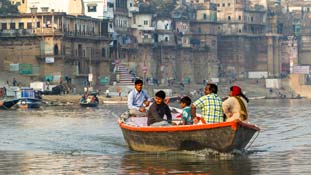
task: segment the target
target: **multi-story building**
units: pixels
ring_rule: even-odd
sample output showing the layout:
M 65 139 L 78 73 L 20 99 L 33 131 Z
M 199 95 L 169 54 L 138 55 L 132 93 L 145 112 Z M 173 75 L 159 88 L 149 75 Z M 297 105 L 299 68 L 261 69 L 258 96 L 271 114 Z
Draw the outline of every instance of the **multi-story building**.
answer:
M 80 85 L 88 80 L 88 74 L 93 74 L 95 83 L 100 76 L 109 76 L 109 69 L 104 69 L 107 67 L 109 59 L 107 51 L 109 51 L 108 46 L 109 40 L 102 28 L 103 21 L 85 16 L 74 16 L 59 12 L 48 12 L 44 13 L 32 13 L 13 15 L 0 16 L 1 25 L 0 26 L 0 38 L 1 65 L 4 70 L 10 70 L 10 66 L 20 64 L 19 73 L 34 77 L 34 79 L 42 80 L 46 77 L 54 77 L 54 81 L 59 81 L 61 77 L 71 77 L 74 83 Z
M 137 12 L 139 13 L 133 13 L 132 22 L 131 21 L 132 26 L 131 26 L 133 34 L 136 37 L 138 45 L 139 44 L 153 44 L 154 42 L 154 37 L 153 37 L 155 29 L 152 24 L 153 18 L 153 14 L 149 13 L 143 13 Z
M 220 32 L 223 36 L 223 34 L 261 34 L 265 33 L 265 29 L 266 9 L 263 5 L 258 5 L 250 6 L 250 1 L 234 0 L 226 1 L 228 0 L 213 0 L 211 1 L 217 4 L 217 20 L 222 23 Z
M 198 2 L 191 4 L 194 11 L 193 19 L 190 22 L 190 26 L 191 36 L 190 43 L 194 54 L 200 53 L 206 56 L 198 57 L 202 59 L 196 59 L 193 64 L 195 66 L 194 70 L 201 70 L 194 73 L 206 80 L 212 78 L 218 78 L 219 62 L 217 52 L 217 37 L 219 24 L 217 21 L 217 8 L 216 4 L 209 1 L 204 1 L 202 2 Z M 202 69 L 203 66 L 206 69 Z
M 37 12 L 52 12 L 50 11 L 57 12 L 63 12 L 72 15 L 83 15 L 84 13 L 82 0 L 10 0 L 12 3 L 18 5 L 19 12 L 22 13 L 31 13 L 31 9 L 33 8 L 37 8 Z
M 267 71 L 267 55 L 263 54 L 267 51 L 267 45 L 265 41 L 266 25 L 266 14 L 267 10 L 264 2 L 255 0 L 251 1 L 247 0 L 209 0 L 217 5 L 217 22 L 219 23 L 218 27 L 217 56 L 221 63 L 220 72 L 220 76 L 229 77 L 233 79 L 238 78 L 243 78 L 247 77 L 247 72 L 252 71 Z

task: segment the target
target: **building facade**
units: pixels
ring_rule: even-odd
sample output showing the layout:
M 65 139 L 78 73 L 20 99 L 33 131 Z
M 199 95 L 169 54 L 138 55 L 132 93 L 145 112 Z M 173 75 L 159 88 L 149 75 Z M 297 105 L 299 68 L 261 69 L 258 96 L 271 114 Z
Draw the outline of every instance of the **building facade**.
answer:
M 102 30 L 103 21 L 84 16 L 74 16 L 63 13 L 55 13 L 44 13 L 12 15 L 0 17 L 1 24 L 0 41 L 0 50 L 3 54 L 0 56 L 2 61 L 2 68 L 9 71 L 12 65 L 17 64 L 26 66 L 25 71 L 20 67 L 19 73 L 35 77 L 43 81 L 46 77 L 59 77 L 54 80 L 59 82 L 59 78 L 70 77 L 76 83 L 81 85 L 86 82 L 89 74 L 93 74 L 95 84 L 98 77 L 109 75 L 109 60 L 108 47 L 109 41 L 108 37 Z

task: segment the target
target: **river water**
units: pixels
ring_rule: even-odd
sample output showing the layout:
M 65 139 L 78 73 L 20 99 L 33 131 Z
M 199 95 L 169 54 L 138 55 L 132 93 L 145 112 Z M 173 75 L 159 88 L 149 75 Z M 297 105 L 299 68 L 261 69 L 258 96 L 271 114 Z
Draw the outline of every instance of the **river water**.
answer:
M 261 128 L 260 134 L 246 153 L 234 155 L 230 154 L 219 154 L 201 151 L 197 152 L 140 153 L 134 152 L 129 150 L 124 140 L 120 129 L 116 121 L 118 115 L 126 109 L 126 105 L 102 105 L 95 109 L 83 108 L 77 106 L 55 107 L 44 107 L 38 110 L 18 110 L 0 111 L 0 174 L 122 174 L 228 174 L 239 175 L 258 174 L 262 175 L 273 174 L 311 174 L 311 101 L 305 100 L 252 100 L 250 104 L 250 121 Z

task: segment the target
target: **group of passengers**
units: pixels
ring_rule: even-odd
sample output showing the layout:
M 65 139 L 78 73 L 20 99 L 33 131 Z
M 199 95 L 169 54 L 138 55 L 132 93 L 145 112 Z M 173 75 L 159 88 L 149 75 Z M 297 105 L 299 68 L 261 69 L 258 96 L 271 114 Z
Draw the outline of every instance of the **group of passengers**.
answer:
M 94 102 L 98 103 L 99 101 L 99 100 L 96 94 L 90 94 L 87 92 L 85 92 L 81 98 L 80 101 L 82 103 L 96 103 Z
M 208 83 L 205 87 L 205 95 L 204 95 L 192 103 L 191 99 L 187 96 L 182 97 L 180 100 L 180 105 L 182 109 L 181 118 L 180 122 L 176 123 L 179 125 L 188 125 L 206 123 L 211 123 L 228 122 L 236 120 L 245 121 L 248 117 L 247 107 L 248 99 L 242 92 L 241 88 L 237 86 L 230 87 L 230 91 L 228 97 L 224 99 L 220 98 L 217 94 L 218 88 L 216 84 Z M 154 102 L 150 105 L 151 99 L 143 88 L 143 81 L 139 79 L 135 81 L 135 87 L 128 95 L 128 102 L 129 114 L 132 116 L 147 116 L 148 118 L 147 122 L 148 126 L 163 126 L 172 125 L 172 117 L 171 111 L 168 105 L 170 99 L 166 99 L 166 95 L 164 91 L 161 90 L 155 93 Z M 197 115 L 197 109 L 200 109 L 202 117 Z M 147 110 L 147 106 L 149 109 Z

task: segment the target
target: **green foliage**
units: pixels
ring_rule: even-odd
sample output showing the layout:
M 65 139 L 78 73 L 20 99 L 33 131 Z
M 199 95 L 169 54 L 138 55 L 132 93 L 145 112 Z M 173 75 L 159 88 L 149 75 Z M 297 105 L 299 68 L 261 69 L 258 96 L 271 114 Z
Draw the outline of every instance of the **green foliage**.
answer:
M 155 13 L 159 16 L 170 17 L 171 13 L 175 8 L 176 4 L 175 0 L 150 0 L 144 3 L 141 2 L 140 6 L 140 12 L 148 12 Z
M 16 14 L 19 13 L 16 5 L 12 5 L 10 1 L 8 0 L 0 0 L 0 15 Z

